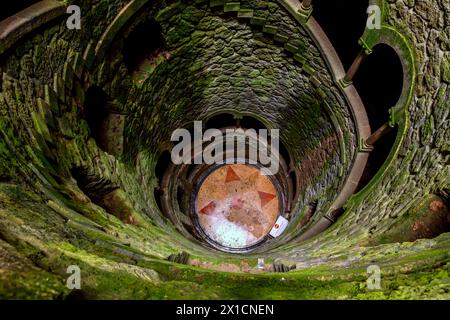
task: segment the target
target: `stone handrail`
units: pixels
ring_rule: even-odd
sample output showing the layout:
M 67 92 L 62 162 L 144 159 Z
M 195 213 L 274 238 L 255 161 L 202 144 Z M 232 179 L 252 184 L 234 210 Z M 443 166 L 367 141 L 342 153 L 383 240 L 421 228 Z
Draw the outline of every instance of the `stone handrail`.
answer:
M 52 20 L 64 15 L 66 11 L 66 7 L 64 3 L 56 0 L 43 0 L 31 6 L 0 22 L 0 55 L 6 51 L 27 34 Z

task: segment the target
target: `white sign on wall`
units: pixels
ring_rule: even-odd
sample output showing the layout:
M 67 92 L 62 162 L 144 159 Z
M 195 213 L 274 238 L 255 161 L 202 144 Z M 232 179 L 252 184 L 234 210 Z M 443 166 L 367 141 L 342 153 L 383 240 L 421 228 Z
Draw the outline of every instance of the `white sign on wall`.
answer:
M 286 228 L 288 224 L 288 220 L 281 216 L 279 216 L 277 220 L 269 234 L 273 237 L 275 238 L 279 236 L 283 233 Z

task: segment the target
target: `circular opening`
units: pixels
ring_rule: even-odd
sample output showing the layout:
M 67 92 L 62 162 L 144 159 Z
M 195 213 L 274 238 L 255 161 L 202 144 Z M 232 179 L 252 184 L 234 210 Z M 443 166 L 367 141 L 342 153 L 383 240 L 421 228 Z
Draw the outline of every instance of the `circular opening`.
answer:
M 282 197 L 277 181 L 270 176 L 264 174 L 264 169 L 256 166 L 243 164 L 227 164 L 213 167 L 203 175 L 194 193 L 193 215 L 200 233 L 210 244 L 223 250 L 247 250 L 265 240 L 283 209 Z

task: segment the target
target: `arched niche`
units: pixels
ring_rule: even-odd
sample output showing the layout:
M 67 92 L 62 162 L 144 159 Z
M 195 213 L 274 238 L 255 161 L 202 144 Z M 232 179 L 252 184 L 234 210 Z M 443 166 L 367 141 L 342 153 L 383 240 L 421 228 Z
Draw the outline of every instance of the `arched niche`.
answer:
M 373 52 L 367 58 L 361 66 L 353 81 L 354 84 L 365 106 L 372 132 L 375 132 L 389 121 L 391 107 L 396 106 L 402 95 L 404 80 L 403 67 L 400 58 L 395 50 L 390 46 L 381 42 L 373 48 Z M 362 188 L 370 181 L 383 165 L 388 157 L 395 143 L 397 135 L 398 128 L 394 127 L 373 145 L 373 150 L 370 154 L 367 165 L 358 189 Z

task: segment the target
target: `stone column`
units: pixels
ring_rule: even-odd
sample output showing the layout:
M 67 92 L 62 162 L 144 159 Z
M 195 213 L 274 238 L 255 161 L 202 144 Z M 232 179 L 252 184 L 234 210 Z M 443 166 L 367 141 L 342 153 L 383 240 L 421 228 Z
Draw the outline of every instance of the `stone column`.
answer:
M 387 121 L 383 126 L 382 126 L 369 137 L 366 141 L 366 145 L 372 146 L 384 136 L 392 130 L 392 128 Z
M 306 23 L 307 23 L 312 14 L 313 9 L 312 4 L 312 0 L 303 0 L 298 10 L 298 11 L 303 18 L 303 22 Z
M 312 2 L 312 0 L 303 0 L 301 6 L 302 4 L 302 8 L 306 10 L 310 9 Z
M 365 50 L 362 50 L 358 55 L 353 63 L 349 69 L 343 80 L 344 83 L 348 85 L 352 83 L 354 77 L 365 59 L 366 59 L 368 55 Z

